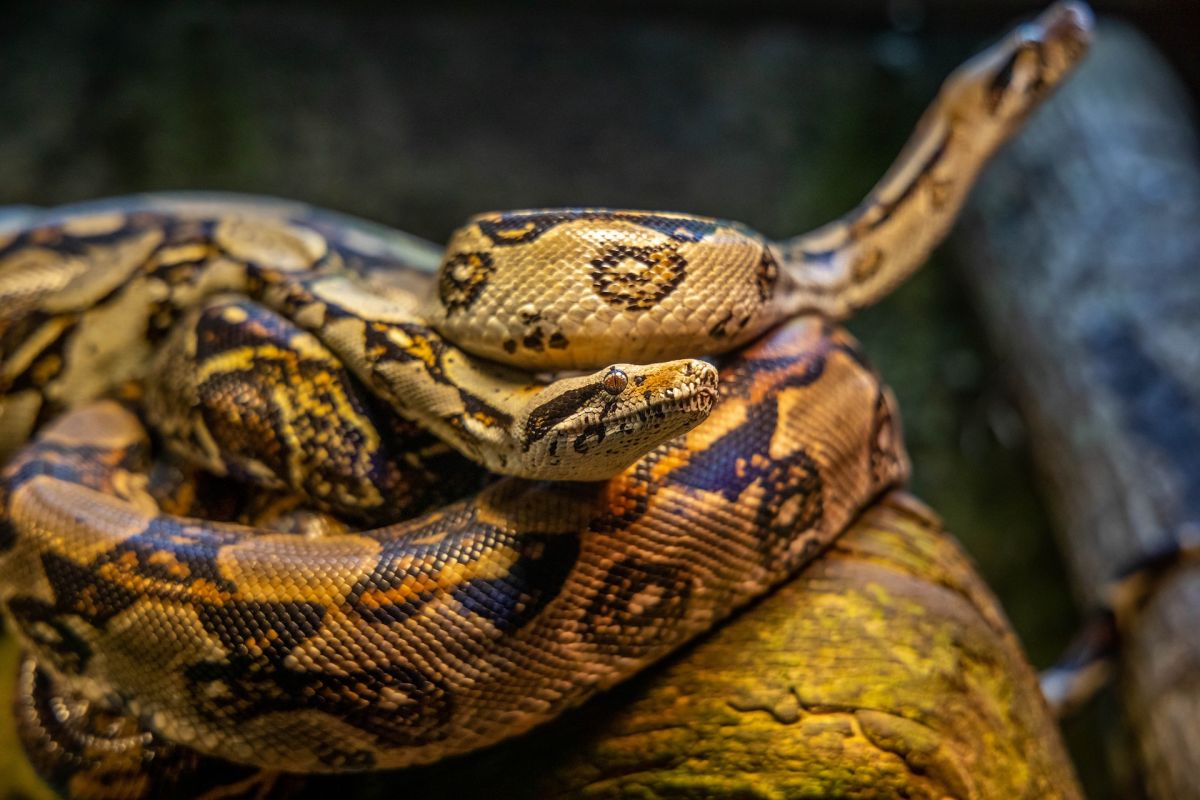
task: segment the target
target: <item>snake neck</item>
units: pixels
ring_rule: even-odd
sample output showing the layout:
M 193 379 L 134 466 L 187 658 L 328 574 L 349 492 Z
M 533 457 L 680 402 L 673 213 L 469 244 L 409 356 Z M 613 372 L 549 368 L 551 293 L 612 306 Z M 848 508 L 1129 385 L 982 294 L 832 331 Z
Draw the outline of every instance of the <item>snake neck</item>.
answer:
M 890 170 L 857 207 L 841 218 L 812 232 L 770 245 L 787 283 L 777 312 L 781 317 L 813 309 L 839 320 L 858 309 L 875 303 L 922 265 L 934 247 L 945 237 L 985 164 L 1083 58 L 1091 37 L 1092 19 L 1085 5 L 1061 2 L 960 67 L 947 79 Z

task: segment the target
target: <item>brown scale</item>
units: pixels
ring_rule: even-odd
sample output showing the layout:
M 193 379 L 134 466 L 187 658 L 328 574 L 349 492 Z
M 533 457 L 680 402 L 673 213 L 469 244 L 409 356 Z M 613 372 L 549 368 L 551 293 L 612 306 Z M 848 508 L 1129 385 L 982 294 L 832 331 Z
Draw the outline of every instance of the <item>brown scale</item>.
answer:
M 627 245 L 615 245 L 590 263 L 592 270 L 591 277 L 596 293 L 609 303 L 634 311 L 652 308 L 676 289 L 687 275 L 687 261 L 670 245 L 658 247 L 631 247 Z M 629 268 L 630 263 L 638 265 L 633 269 Z

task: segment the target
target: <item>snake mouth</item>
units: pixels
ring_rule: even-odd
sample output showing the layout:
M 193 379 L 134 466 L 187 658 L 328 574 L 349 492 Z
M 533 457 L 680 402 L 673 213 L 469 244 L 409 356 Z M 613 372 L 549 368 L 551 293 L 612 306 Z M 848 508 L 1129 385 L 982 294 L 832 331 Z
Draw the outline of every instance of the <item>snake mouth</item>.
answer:
M 631 435 L 648 428 L 659 429 L 661 425 L 683 428 L 676 433 L 682 433 L 707 417 L 718 397 L 718 382 L 714 368 L 704 364 L 704 368 L 696 369 L 672 385 L 641 390 L 641 396 L 616 404 L 610 411 L 583 415 L 574 446 L 577 451 L 587 443 L 587 438 L 602 427 L 606 433 L 596 433 L 600 439 L 622 434 Z
M 530 477 L 559 480 L 586 481 L 607 479 L 662 443 L 691 430 L 708 416 L 718 399 L 717 368 L 700 360 L 685 360 L 648 366 L 618 365 L 603 373 L 580 378 L 530 413 L 523 431 Z
M 571 449 L 584 454 L 592 444 L 597 446 L 614 437 L 640 437 L 655 434 L 654 438 L 661 441 L 689 430 L 709 415 L 719 396 L 717 374 L 715 368 L 705 365 L 708 369 L 696 369 L 692 375 L 669 386 L 642 390 L 641 395 L 596 411 L 586 411 L 561 430 L 562 439 L 571 439 Z
M 644 423 L 652 419 L 665 419 L 677 416 L 684 417 L 698 416 L 702 420 L 711 412 L 719 396 L 717 374 L 715 368 L 697 370 L 694 378 L 655 392 L 647 391 L 643 394 L 644 408 L 633 407 L 621 414 L 606 420 L 608 424 L 624 430 L 631 424 Z
M 707 371 L 702 377 L 664 389 L 639 403 L 632 403 L 617 414 L 584 413 L 551 444 L 551 450 L 561 454 L 564 447 L 573 455 L 585 458 L 577 467 L 572 480 L 593 480 L 607 478 L 661 444 L 684 434 L 705 420 L 713 409 L 719 396 L 715 371 Z

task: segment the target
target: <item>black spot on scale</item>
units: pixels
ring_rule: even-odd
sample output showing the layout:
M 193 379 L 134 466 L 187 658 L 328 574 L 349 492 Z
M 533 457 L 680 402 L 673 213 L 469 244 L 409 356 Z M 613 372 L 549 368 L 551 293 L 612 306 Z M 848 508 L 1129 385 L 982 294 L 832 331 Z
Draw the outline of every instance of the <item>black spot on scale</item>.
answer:
M 468 414 L 491 419 L 496 425 L 507 427 L 512 423 L 512 416 L 500 410 L 495 406 L 460 387 L 459 396 Z
M 37 772 L 64 798 L 81 788 L 106 796 L 134 796 L 150 798 L 224 796 L 217 789 L 247 785 L 257 769 L 202 755 L 157 736 L 138 718 L 127 715 L 103 702 L 87 701 L 83 693 L 52 678 L 42 664 L 32 669 L 31 681 L 20 681 L 17 718 L 18 733 Z M 287 796 L 299 785 L 298 780 L 287 778 L 273 787 Z
M 265 343 L 286 346 L 299 331 L 290 321 L 262 306 L 246 300 L 240 300 L 208 307 L 202 311 L 195 325 L 197 361 L 202 362 L 223 352 Z M 226 313 L 234 308 L 245 316 L 236 322 L 231 321 Z
M 244 722 L 263 715 L 298 710 L 323 712 L 371 735 L 382 747 L 404 747 L 425 744 L 445 738 L 452 705 L 451 694 L 440 680 L 410 664 L 394 661 L 347 670 L 292 669 L 285 659 L 277 658 L 279 651 L 252 648 L 234 653 L 225 659 L 193 663 L 183 672 L 202 714 L 220 723 Z M 328 747 L 319 752 L 319 759 L 333 767 L 366 769 L 375 763 L 370 753 Z
M 446 593 L 469 613 L 482 617 L 501 630 L 514 630 L 532 619 L 544 605 L 557 596 L 579 553 L 579 538 L 573 533 L 551 534 L 514 534 L 468 520 L 465 525 L 446 530 L 430 544 L 414 545 L 410 537 L 398 542 L 386 542 L 377 567 L 355 586 L 347 599 L 356 612 L 371 624 L 386 626 L 403 624 Z M 514 559 L 502 576 L 494 578 L 468 578 L 457 585 L 413 594 L 405 590 L 417 576 L 436 582 L 432 573 L 451 564 L 460 565 L 468 575 L 479 556 L 506 552 Z
M 588 439 L 594 439 L 594 444 L 598 446 L 606 439 L 606 426 L 602 423 L 595 423 L 586 427 L 576 438 L 573 443 L 573 449 L 577 452 L 582 454 L 587 452 L 591 445 Z
M 692 590 L 688 567 L 668 560 L 654 560 L 628 556 L 615 562 L 603 576 L 603 587 L 593 595 L 582 618 L 588 622 L 583 632 L 584 639 L 600 652 L 636 658 L 658 646 L 670 635 L 675 622 L 685 614 Z
M 131 579 L 148 579 L 155 583 L 187 588 L 198 581 L 219 591 L 232 594 L 237 591 L 237 586 L 223 576 L 217 564 L 218 553 L 225 546 L 241 541 L 243 534 L 213 526 L 184 524 L 169 517 L 157 517 L 150 522 L 145 531 L 122 542 L 109 553 L 97 560 L 96 566 L 111 564 L 117 567 L 121 574 L 128 574 Z
M 553 213 L 535 212 L 533 213 L 508 213 L 476 218 L 475 223 L 481 232 L 488 237 L 495 246 L 508 246 L 534 241 L 546 231 L 564 222 L 578 217 L 569 213 Z
M 709 336 L 713 338 L 724 338 L 726 334 L 725 326 L 732 317 L 732 313 L 728 311 L 725 316 L 711 327 L 709 331 Z
M 64 672 L 81 672 L 92 655 L 91 649 L 70 626 L 67 618 L 76 617 L 96 628 L 103 628 L 113 617 L 129 608 L 141 598 L 141 594 L 100 576 L 94 566 L 78 564 L 54 553 L 46 553 L 41 558 L 42 568 L 54 596 L 52 604 L 33 598 L 17 597 L 8 602 L 8 609 L 13 623 L 38 650 L 40 655 Z
M 67 622 L 65 615 L 53 604 L 49 604 L 35 598 L 17 596 L 8 602 L 8 613 L 12 623 L 27 641 L 31 642 L 39 657 L 48 661 L 61 672 L 67 674 L 78 674 L 84 672 L 92 655 L 92 649 Z
M 526 334 L 522 341 L 523 347 L 539 352 L 543 351 L 545 347 L 543 339 L 543 334 L 541 326 L 534 328 L 532 333 Z
M 592 286 L 596 294 L 610 304 L 634 311 L 651 309 L 668 296 L 681 284 L 687 274 L 688 262 L 671 244 L 647 247 L 617 244 L 607 249 L 602 256 L 590 262 Z
M 374 359 L 373 364 L 391 360 L 401 363 L 419 363 L 432 380 L 447 385 L 456 385 L 446 374 L 442 365 L 448 346 L 441 336 L 427 326 L 413 323 L 392 323 L 387 325 L 377 324 L 368 325 L 364 332 L 366 352 L 377 352 L 383 354 L 381 358 Z M 353 313 L 331 307 L 327 314 L 330 319 L 358 318 Z M 402 332 L 415 345 L 411 347 L 400 346 L 391 335 L 397 330 Z
M 762 541 L 764 554 L 773 557 L 783 553 L 771 554 L 766 551 L 774 547 L 785 547 L 793 534 L 808 530 L 817 524 L 823 513 L 823 480 L 816 463 L 806 452 L 800 450 L 783 458 L 771 461 L 760 478 L 765 496 L 756 513 L 756 526 L 761 530 L 775 532 L 775 537 L 764 537 Z M 786 507 L 792 513 L 783 513 Z
M 819 353 L 806 364 L 804 371 L 790 375 L 768 396 L 762 400 L 743 424 L 725 434 L 703 450 L 691 453 L 687 464 L 671 473 L 671 480 L 694 489 L 720 493 L 732 503 L 753 483 L 766 477 L 774 460 L 769 455 L 770 443 L 778 421 L 777 396 L 782 389 L 810 386 L 825 372 L 826 359 L 824 353 Z M 795 359 L 756 359 L 751 366 L 758 371 L 769 371 L 775 369 L 795 369 Z
M 709 331 L 710 337 L 719 339 L 735 335 L 744 329 L 751 319 L 749 315 L 734 321 L 732 312 L 727 312 L 725 316 L 715 324 Z
M 514 339 L 509 339 L 504 341 L 502 346 L 505 351 L 510 354 L 514 353 L 517 349 L 517 343 Z
M 563 209 L 551 211 L 517 212 L 481 216 L 473 222 L 496 246 L 509 246 L 534 241 L 546 232 L 562 224 L 579 220 L 614 220 L 626 222 L 658 232 L 677 242 L 699 242 L 722 226 L 738 229 L 747 235 L 756 236 L 753 232 L 738 223 L 700 217 L 664 215 L 660 214 L 602 209 Z
M 438 286 L 439 298 L 447 310 L 449 315 L 469 308 L 478 298 L 495 272 L 495 266 L 490 255 L 485 252 L 463 252 L 448 255 L 438 274 Z
M 520 557 L 503 577 L 495 579 L 471 579 L 454 591 L 454 598 L 467 610 L 486 619 L 502 631 L 513 631 L 522 627 L 535 617 L 560 591 L 579 554 L 579 539 L 575 534 L 528 534 L 520 537 Z
M 898 453 L 902 447 L 896 421 L 892 413 L 887 394 L 881 388 L 876 398 L 870 443 L 870 461 L 872 476 L 879 486 L 889 485 L 902 472 L 902 460 Z
M 1004 95 L 1010 86 L 1013 76 L 1016 62 L 1022 50 L 1017 47 L 996 72 L 988 88 L 988 114 L 995 114 Z
M 850 349 L 840 344 L 832 344 L 827 338 L 806 357 L 803 372 L 796 372 L 797 362 L 795 356 L 756 358 L 741 358 L 727 364 L 722 368 L 730 377 L 722 379 L 723 388 L 741 379 L 742 374 L 748 372 L 763 373 L 783 371 L 788 373 L 782 382 L 776 387 L 775 392 L 788 388 L 798 388 L 811 385 L 824 374 L 830 350 L 845 352 L 857 361 L 860 356 Z M 756 409 L 755 414 L 765 413 L 762 409 Z M 774 403 L 773 394 L 770 402 Z
M 769 454 L 770 437 L 775 427 L 775 414 L 759 414 L 741 428 L 719 439 L 673 474 L 671 479 L 689 487 L 722 494 L 731 503 L 742 502 L 742 495 L 752 486 L 759 485 L 759 498 L 755 512 L 756 548 L 763 564 L 778 567 L 779 559 L 788 554 L 790 544 L 797 534 L 813 528 L 820 521 L 824 508 L 823 479 L 814 460 L 805 451 L 799 450 L 782 458 L 771 458 Z
M 689 488 L 722 494 L 729 502 L 736 502 L 742 493 L 762 475 L 762 470 L 746 469 L 744 465 L 755 454 L 768 453 L 770 439 L 775 427 L 776 413 L 757 413 L 739 428 L 724 435 L 702 451 L 694 452 L 689 459 L 688 463 L 671 474 L 670 479 Z M 773 399 L 763 403 L 775 404 Z
M 614 219 L 625 221 L 659 232 L 678 242 L 698 242 L 710 235 L 721 225 L 745 229 L 736 223 L 700 217 L 679 217 L 631 212 L 619 212 L 612 215 Z
M 605 390 L 597 383 L 578 387 L 567 391 L 538 407 L 530 414 L 525 426 L 525 449 L 544 438 L 553 427 L 571 416 L 590 401 L 599 393 Z
M 561 331 L 556 331 L 549 337 L 548 346 L 552 349 L 564 349 L 568 346 L 569 342 L 567 338 Z
M 764 246 L 760 260 L 755 272 L 755 280 L 760 302 L 767 303 L 774 295 L 780 274 L 780 270 L 777 262 L 769 247 Z
M 274 663 L 280 662 L 295 648 L 313 636 L 319 629 L 326 610 L 319 604 L 300 602 L 255 602 L 231 601 L 217 605 L 205 604 L 198 606 L 197 611 L 201 624 L 234 656 L 261 658 Z
M 53 611 L 57 614 L 74 614 L 96 627 L 102 627 L 113 617 L 129 608 L 143 596 L 140 592 L 136 592 L 100 576 L 95 565 L 84 566 L 53 553 L 47 553 L 42 556 L 42 567 L 55 596 Z

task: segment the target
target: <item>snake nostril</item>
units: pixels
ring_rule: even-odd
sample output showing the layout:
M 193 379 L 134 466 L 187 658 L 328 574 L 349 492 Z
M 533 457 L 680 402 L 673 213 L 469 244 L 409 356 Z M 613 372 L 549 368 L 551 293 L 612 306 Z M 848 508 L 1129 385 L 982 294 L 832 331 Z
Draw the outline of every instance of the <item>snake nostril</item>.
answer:
M 602 381 L 603 389 L 614 396 L 624 391 L 628 383 L 628 378 L 625 372 L 617 368 L 612 368 L 605 376 Z

